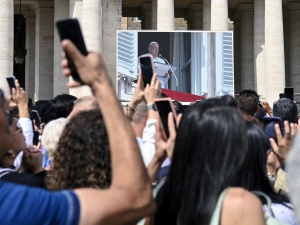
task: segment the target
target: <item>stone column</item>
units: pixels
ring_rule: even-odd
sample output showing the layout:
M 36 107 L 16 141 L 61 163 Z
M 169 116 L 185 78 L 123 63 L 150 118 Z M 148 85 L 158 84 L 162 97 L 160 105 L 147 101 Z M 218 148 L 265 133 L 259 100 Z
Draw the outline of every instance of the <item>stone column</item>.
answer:
M 113 0 L 115 1 L 107 0 L 102 0 L 103 14 L 103 35 L 103 46 L 102 44 L 103 51 L 103 57 L 106 63 L 107 68 L 112 81 L 117 91 L 117 85 L 116 62 L 116 30 L 120 30 L 121 28 L 122 6 L 122 0 Z
M 278 99 L 278 94 L 284 92 L 285 82 L 285 69 L 284 46 L 283 26 L 282 5 L 282 1 L 265 0 L 265 59 L 266 81 L 266 87 L 267 93 L 266 100 L 271 103 Z
M 80 21 L 81 27 L 83 23 L 83 1 L 81 0 L 69 0 L 69 16 L 72 18 L 76 18 Z M 83 96 L 84 96 L 83 93 L 87 88 L 87 92 L 89 91 L 89 87 L 85 86 L 81 86 L 83 87 L 74 88 L 70 88 L 69 90 L 69 94 L 73 95 L 79 98 Z M 84 27 L 82 27 L 82 31 L 84 35 Z M 72 80 L 71 76 L 68 80 Z
M 241 34 L 240 29 L 241 31 L 240 24 L 240 17 L 237 9 L 236 11 L 236 15 L 231 18 L 234 22 L 234 34 L 233 32 L 234 37 L 233 41 L 234 45 L 234 84 L 235 94 L 239 94 L 239 93 L 241 90 L 241 47 L 240 38 Z
M 203 30 L 211 30 L 211 0 L 203 0 Z
M 289 3 L 288 8 L 289 6 L 290 26 L 290 37 L 289 41 L 290 47 L 290 86 L 294 88 L 294 93 L 300 93 L 300 3 Z
M 288 9 L 287 8 L 284 12 L 283 17 L 284 37 L 284 44 L 285 62 L 285 78 L 286 86 L 289 87 L 291 86 L 290 81 L 290 21 L 289 17 L 290 14 Z
M 143 29 L 147 30 L 151 30 L 152 28 L 152 5 L 148 3 L 144 3 L 142 6 L 143 18 Z
M 7 90 L 7 82 L 5 78 L 9 76 L 13 75 L 13 63 L 14 57 L 13 53 L 14 39 L 14 2 L 11 0 L 4 0 L 0 1 L 0 6 L 1 10 L 0 17 L 1 30 L 0 35 L 0 87 L 5 93 Z
M 83 22 L 82 24 L 85 42 L 88 50 L 91 51 L 102 52 L 102 5 L 101 0 L 83 0 Z
M 202 4 L 191 4 L 189 8 L 189 13 L 186 18 L 188 27 L 188 30 L 202 30 L 203 28 L 203 17 Z
M 69 89 L 66 85 L 67 81 L 68 83 L 68 78 L 63 75 L 62 69 L 60 65 L 62 57 L 61 56 L 62 50 L 58 33 L 56 27 L 54 30 L 54 54 L 53 75 L 53 95 L 55 96 L 61 94 L 69 93 Z M 55 0 L 54 3 L 54 23 L 59 20 L 68 18 L 69 10 L 69 0 Z
M 74 7 L 73 13 L 74 17 L 81 12 L 81 26 L 86 46 L 89 51 L 102 52 L 102 0 L 84 0 L 82 1 L 76 1 Z M 89 86 L 82 86 L 73 91 L 72 88 L 70 92 L 78 98 L 92 94 Z
M 223 31 L 228 30 L 228 0 L 211 0 L 211 25 L 210 30 L 215 31 Z
M 27 53 L 25 63 L 25 90 L 27 91 L 28 95 L 30 98 L 34 99 L 35 87 L 35 21 L 36 23 L 35 13 L 31 11 L 31 12 L 25 14 L 26 24 L 26 45 Z
M 83 21 L 82 20 L 83 3 L 82 0 L 69 0 L 69 16 L 73 18 L 76 18 L 80 21 L 81 25 Z
M 254 73 L 253 50 L 254 45 L 253 40 L 253 4 L 240 4 L 239 7 L 240 19 L 241 27 L 240 25 L 241 41 L 240 39 L 241 45 L 241 89 L 254 89 Z
M 174 0 L 167 0 L 161 1 L 163 0 L 157 0 L 157 30 L 164 31 L 170 31 L 175 29 L 175 25 L 174 6 Z
M 254 3 L 254 87 L 257 92 L 260 96 L 260 100 L 265 100 L 266 96 L 266 88 L 265 83 L 266 85 L 265 70 L 265 58 L 264 54 L 265 40 L 265 4 L 264 0 L 255 0 Z
M 36 10 L 36 29 L 35 61 L 35 101 L 40 100 L 49 99 L 53 98 L 53 72 L 54 34 L 54 13 L 53 2 L 36 2 L 34 6 Z
M 152 15 L 151 20 L 152 26 L 152 30 L 156 30 L 157 28 L 157 1 L 159 0 L 152 0 Z

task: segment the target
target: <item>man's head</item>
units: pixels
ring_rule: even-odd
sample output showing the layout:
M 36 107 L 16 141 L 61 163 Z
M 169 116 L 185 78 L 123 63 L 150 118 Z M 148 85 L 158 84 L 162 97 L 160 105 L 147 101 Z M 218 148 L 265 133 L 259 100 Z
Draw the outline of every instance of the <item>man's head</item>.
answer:
M 156 57 L 158 57 L 159 53 L 159 44 L 156 42 L 151 42 L 149 45 L 148 49 L 150 54 L 155 58 Z
M 246 115 L 251 116 L 253 117 L 257 111 L 259 106 L 258 107 L 259 101 L 259 97 L 257 93 L 253 90 L 244 90 L 240 92 L 238 100 L 238 106 L 241 112 Z
M 283 122 L 284 121 L 286 120 L 290 123 L 297 123 L 298 119 L 298 112 L 296 104 L 291 100 L 287 98 L 282 98 L 280 99 L 274 103 L 273 108 L 273 115 L 276 116 L 281 117 Z
M 99 106 L 97 100 L 95 96 L 91 95 L 92 96 L 85 96 L 79 99 L 78 99 L 74 102 L 74 106 L 72 111 L 67 118 L 68 119 L 70 120 L 72 118 L 80 112 L 85 111 L 89 111 L 94 109 L 99 108 Z

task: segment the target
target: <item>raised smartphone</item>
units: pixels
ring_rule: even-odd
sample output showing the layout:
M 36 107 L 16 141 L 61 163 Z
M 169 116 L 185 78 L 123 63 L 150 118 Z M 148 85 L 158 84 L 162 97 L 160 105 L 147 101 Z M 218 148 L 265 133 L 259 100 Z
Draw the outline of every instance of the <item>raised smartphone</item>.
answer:
M 6 79 L 8 83 L 10 90 L 11 95 L 12 93 L 12 88 L 15 88 L 16 90 L 15 81 L 15 77 L 13 76 L 9 77 L 6 78 Z
M 77 19 L 64 19 L 66 20 L 61 20 L 56 22 L 56 24 L 60 38 L 61 41 L 65 39 L 68 39 L 72 41 L 83 55 L 85 56 L 89 55 L 85 45 L 80 25 Z M 81 80 L 76 68 L 73 62 L 68 56 L 67 53 L 66 55 L 73 79 L 78 82 L 83 84 L 82 80 Z
M 140 70 L 142 74 L 143 82 L 145 88 L 146 86 L 146 85 L 151 83 L 152 77 L 154 72 L 153 65 L 153 57 L 150 55 L 142 55 L 144 56 L 140 56 L 139 59 Z
M 285 87 L 284 90 L 284 97 L 289 99 L 293 101 L 294 101 L 294 89 L 291 87 Z
M 39 114 L 37 110 L 31 110 L 31 113 L 35 122 L 35 125 L 39 128 L 40 128 L 41 122 L 41 120 Z
M 33 145 L 38 145 L 39 141 L 39 132 L 37 131 L 32 131 L 34 132 L 33 139 Z
M 177 117 L 175 109 L 173 104 L 171 98 L 161 98 L 155 100 L 156 108 L 159 114 L 164 130 L 167 137 L 168 139 L 170 134 L 168 126 L 168 116 L 170 112 L 172 112 L 174 117 L 174 121 L 176 125 L 176 117 Z

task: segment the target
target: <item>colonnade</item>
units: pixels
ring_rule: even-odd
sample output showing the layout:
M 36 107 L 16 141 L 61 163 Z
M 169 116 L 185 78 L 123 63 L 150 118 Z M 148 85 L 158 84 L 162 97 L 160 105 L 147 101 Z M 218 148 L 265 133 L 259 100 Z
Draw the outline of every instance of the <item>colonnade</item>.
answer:
M 243 89 L 254 89 L 258 92 L 262 99 L 266 99 L 271 102 L 278 98 L 278 93 L 282 93 L 285 86 L 293 86 L 296 93 L 300 93 L 300 3 L 289 3 L 283 8 L 282 1 L 272 0 L 254 0 L 252 4 L 238 4 L 237 7 L 228 9 L 230 0 L 204 0 L 197 3 L 191 3 L 184 16 L 189 30 L 225 31 L 229 29 L 228 25 L 229 20 L 233 21 L 234 26 L 235 68 L 235 93 Z M 69 92 L 79 97 L 87 94 L 90 90 L 83 88 L 69 91 L 65 86 L 66 80 L 61 74 L 61 70 L 59 66 L 61 49 L 55 27 L 56 20 L 68 17 L 77 17 L 81 22 L 85 39 L 89 50 L 103 52 L 107 63 L 108 69 L 114 83 L 116 82 L 116 30 L 121 29 L 122 7 L 122 0 L 111 1 L 107 0 L 39 0 L 27 7 L 24 14 L 26 21 L 26 47 L 28 51 L 26 58 L 26 88 L 30 96 L 36 99 L 50 98 L 58 94 Z M 1 30 L 0 35 L 0 87 L 5 89 L 6 85 L 5 77 L 13 73 L 13 25 L 14 5 L 12 0 L 0 0 L 0 7 L 2 11 L 0 15 Z M 143 4 L 142 15 L 138 15 L 142 20 L 142 29 L 156 29 L 160 31 L 171 31 L 175 29 L 176 10 L 174 6 L 174 0 L 166 0 L 162 1 L 152 0 L 152 3 Z

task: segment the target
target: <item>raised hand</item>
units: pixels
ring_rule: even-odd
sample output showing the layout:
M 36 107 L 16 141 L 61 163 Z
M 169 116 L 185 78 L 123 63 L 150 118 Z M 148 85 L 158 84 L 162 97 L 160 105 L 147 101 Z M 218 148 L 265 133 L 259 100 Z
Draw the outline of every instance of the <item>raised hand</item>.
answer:
M 295 127 L 294 123 L 289 124 L 288 121 L 284 121 L 284 125 L 285 131 L 284 137 L 282 134 L 280 128 L 278 124 L 275 124 L 275 129 L 277 141 L 277 144 L 273 138 L 270 138 L 271 145 L 273 150 L 277 157 L 279 157 L 279 160 L 284 161 L 286 158 L 289 151 L 291 147 L 293 138 L 295 135 Z
M 147 104 L 151 104 L 155 102 L 155 100 L 160 92 L 161 87 L 160 82 L 157 78 L 156 74 L 154 74 L 151 80 L 151 83 L 146 85 L 144 92 L 144 96 L 147 103 Z
M 68 56 L 73 62 L 78 72 L 80 77 L 84 84 L 89 85 L 93 91 L 95 85 L 99 83 L 110 81 L 107 75 L 106 67 L 100 55 L 96 53 L 90 52 L 86 57 L 80 53 L 80 52 L 73 43 L 69 40 L 62 40 L 62 46 L 64 50 L 68 55 Z M 65 76 L 71 76 L 71 71 L 69 67 L 67 59 L 64 57 L 61 64 Z M 83 85 L 74 81 L 68 83 L 68 87 L 75 87 Z

